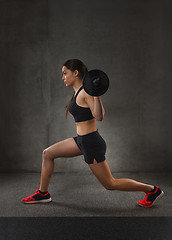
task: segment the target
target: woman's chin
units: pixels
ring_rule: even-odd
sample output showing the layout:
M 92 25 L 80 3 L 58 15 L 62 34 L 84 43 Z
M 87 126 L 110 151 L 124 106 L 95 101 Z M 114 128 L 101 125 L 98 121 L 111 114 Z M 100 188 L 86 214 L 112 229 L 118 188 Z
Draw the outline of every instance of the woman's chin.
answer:
M 68 85 L 66 82 L 65 85 L 66 87 L 70 87 L 72 85 Z

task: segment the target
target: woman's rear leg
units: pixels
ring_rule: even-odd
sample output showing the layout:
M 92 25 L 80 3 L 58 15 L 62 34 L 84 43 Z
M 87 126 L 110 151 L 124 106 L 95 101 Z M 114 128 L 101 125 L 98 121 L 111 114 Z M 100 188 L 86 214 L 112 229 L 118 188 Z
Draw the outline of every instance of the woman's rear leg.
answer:
M 40 187 L 39 189 L 43 192 L 49 191 L 48 190 L 48 186 L 50 182 L 51 177 L 54 170 L 54 160 L 55 158 L 66 157 L 73 157 L 78 156 L 83 154 L 77 145 L 74 139 L 72 138 L 68 138 L 53 145 L 45 149 L 42 154 L 42 165 L 41 176 Z
M 94 158 L 93 164 L 89 164 L 90 169 L 104 187 L 108 190 L 112 190 L 129 191 L 143 191 L 147 192 L 153 190 L 155 186 L 151 185 L 145 184 L 134 180 L 125 178 L 123 179 L 115 179 L 112 175 L 108 164 L 106 160 L 102 161 L 104 162 L 97 163 L 97 162 Z

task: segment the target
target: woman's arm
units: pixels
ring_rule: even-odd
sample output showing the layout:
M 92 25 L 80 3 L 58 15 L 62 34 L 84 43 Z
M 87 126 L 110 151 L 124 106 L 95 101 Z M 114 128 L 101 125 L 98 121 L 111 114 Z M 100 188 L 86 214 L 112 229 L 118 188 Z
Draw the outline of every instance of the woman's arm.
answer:
M 96 97 L 90 96 L 90 95 L 86 93 L 85 98 L 85 100 L 89 107 L 91 111 L 93 116 L 99 121 L 102 121 L 103 120 L 105 111 L 101 100 L 100 97 Z
M 102 121 L 104 117 L 104 113 L 105 113 L 103 105 L 101 100 L 100 97 L 94 97 L 94 113 L 97 120 Z

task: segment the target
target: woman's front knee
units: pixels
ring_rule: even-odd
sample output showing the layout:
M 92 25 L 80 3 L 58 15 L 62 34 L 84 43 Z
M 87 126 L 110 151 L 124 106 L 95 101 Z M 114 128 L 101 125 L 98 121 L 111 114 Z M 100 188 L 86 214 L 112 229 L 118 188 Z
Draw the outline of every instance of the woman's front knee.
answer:
M 47 147 L 45 150 L 44 148 L 42 155 L 43 155 L 43 159 L 53 159 L 53 157 L 49 149 Z

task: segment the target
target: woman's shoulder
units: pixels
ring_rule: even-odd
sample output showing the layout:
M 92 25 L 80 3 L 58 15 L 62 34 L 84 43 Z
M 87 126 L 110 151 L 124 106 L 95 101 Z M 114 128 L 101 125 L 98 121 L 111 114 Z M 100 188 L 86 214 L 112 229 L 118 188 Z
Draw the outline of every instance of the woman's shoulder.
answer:
M 84 89 L 84 88 L 80 91 L 81 93 L 80 92 L 81 96 L 81 97 L 86 98 L 93 98 L 93 96 L 89 95 Z

